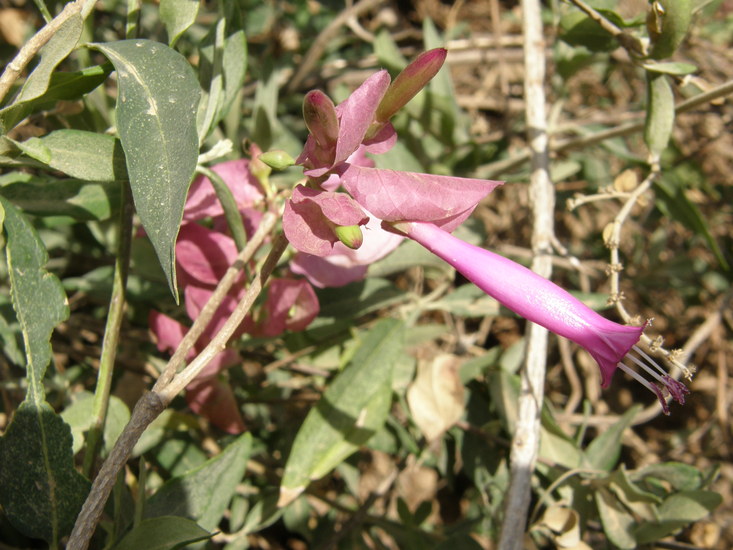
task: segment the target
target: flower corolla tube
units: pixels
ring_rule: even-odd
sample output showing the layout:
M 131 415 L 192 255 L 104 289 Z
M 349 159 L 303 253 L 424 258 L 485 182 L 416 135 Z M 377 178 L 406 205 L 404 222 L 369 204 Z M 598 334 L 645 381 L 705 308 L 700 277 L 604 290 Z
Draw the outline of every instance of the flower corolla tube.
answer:
M 452 266 L 469 280 L 510 310 L 539 325 L 582 346 L 599 363 L 602 379 L 602 387 L 608 387 L 616 370 L 624 371 L 657 396 L 665 414 L 669 414 L 665 392 L 682 405 L 689 390 L 686 386 L 671 376 L 636 345 L 646 325 L 640 326 L 629 326 L 618 324 L 603 317 L 562 288 L 521 265 L 490 251 L 467 243 L 430 223 L 404 222 L 393 224 L 393 228 L 420 244 Z M 623 361 L 629 361 L 641 369 L 641 373 Z M 643 372 L 652 379 L 645 378 Z

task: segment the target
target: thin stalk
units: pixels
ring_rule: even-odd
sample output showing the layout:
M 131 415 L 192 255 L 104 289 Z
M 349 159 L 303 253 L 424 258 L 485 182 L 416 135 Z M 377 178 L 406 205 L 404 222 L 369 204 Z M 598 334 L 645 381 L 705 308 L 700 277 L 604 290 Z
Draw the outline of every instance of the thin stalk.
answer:
M 138 34 L 138 26 L 141 7 L 141 0 L 127 0 L 127 11 L 126 30 L 125 35 L 127 39 L 137 38 Z
M 52 20 L 52 16 L 45 3 L 43 0 L 33 0 L 37 8 L 43 17 L 45 22 L 48 23 Z
M 196 172 L 205 176 L 211 181 L 218 199 L 222 206 L 227 223 L 238 250 L 244 249 L 247 239 L 242 218 L 237 206 L 236 200 L 231 190 L 220 175 L 208 168 L 201 166 L 197 166 Z
M 153 387 L 153 391 L 159 391 L 169 383 L 183 364 L 187 355 L 199 338 L 217 310 L 223 299 L 229 291 L 246 263 L 252 258 L 263 242 L 265 238 L 273 229 L 279 218 L 269 211 L 263 218 L 256 232 L 221 279 L 214 292 L 200 312 L 193 324 L 186 334 Z
M 129 185 L 126 181 L 122 186 L 121 206 L 119 221 L 117 251 L 114 269 L 112 292 L 102 346 L 97 382 L 92 407 L 92 424 L 86 440 L 87 448 L 84 456 L 83 471 L 85 476 L 90 477 L 101 443 L 108 407 L 114 366 L 120 334 L 120 329 L 124 314 L 126 302 L 126 286 L 130 262 L 134 206 Z
M 241 324 L 262 290 L 267 279 L 274 269 L 288 245 L 287 239 L 281 234 L 275 240 L 270 251 L 261 268 L 247 289 L 246 293 L 221 329 L 199 355 L 164 388 L 159 391 L 161 397 L 167 404 L 193 380 L 214 357 L 224 349 L 228 341 Z
M 531 173 L 529 193 L 533 219 L 532 247 L 534 254 L 531 270 L 548 279 L 552 272 L 552 245 L 554 238 L 554 221 L 555 193 L 549 170 L 549 143 L 547 130 L 546 101 L 544 90 L 545 72 L 545 47 L 539 0 L 523 0 L 521 4 L 523 20 L 525 78 L 525 112 L 531 155 Z M 516 427 L 513 437 L 510 458 L 510 484 L 508 488 L 498 550 L 518 550 L 522 549 L 531 493 L 531 481 L 538 454 L 540 439 L 540 415 L 543 401 L 548 341 L 548 330 L 531 322 L 528 327 L 526 359 L 522 373 Z
M 97 525 L 118 473 L 125 465 L 135 445 L 144 431 L 150 424 L 168 406 L 171 401 L 208 363 L 219 351 L 223 350 L 227 342 L 248 312 L 287 247 L 288 242 L 281 234 L 275 240 L 268 256 L 235 310 L 210 343 L 193 362 L 169 383 L 142 396 L 133 410 L 130 420 L 115 444 L 94 482 L 75 524 L 69 539 L 67 550 L 86 550 Z
M 64 23 L 77 14 L 85 18 L 97 0 L 76 0 L 65 5 L 63 10 L 53 19 L 36 33 L 19 51 L 11 62 L 7 64 L 0 78 L 0 103 L 4 99 L 10 89 L 25 68 L 38 52 L 55 34 Z

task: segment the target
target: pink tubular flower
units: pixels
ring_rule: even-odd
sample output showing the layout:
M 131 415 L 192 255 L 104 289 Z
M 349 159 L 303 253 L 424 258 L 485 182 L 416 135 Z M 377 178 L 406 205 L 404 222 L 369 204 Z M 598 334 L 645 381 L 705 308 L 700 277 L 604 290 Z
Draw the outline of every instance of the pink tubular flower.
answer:
M 403 222 L 394 225 L 395 229 L 411 238 L 451 265 L 473 283 L 506 307 L 523 317 L 575 342 L 587 350 L 599 364 L 604 388 L 608 386 L 616 369 L 621 369 L 654 393 L 661 402 L 665 414 L 669 413 L 663 390 L 623 363 L 623 359 L 628 359 L 640 367 L 653 378 L 680 404 L 684 404 L 685 395 L 690 391 L 683 384 L 672 378 L 658 365 L 636 346 L 645 326 L 637 327 L 620 325 L 604 318 L 560 287 L 523 266 L 487 250 L 468 244 L 433 224 L 416 222 Z M 631 354 L 631 350 L 637 352 L 641 358 Z

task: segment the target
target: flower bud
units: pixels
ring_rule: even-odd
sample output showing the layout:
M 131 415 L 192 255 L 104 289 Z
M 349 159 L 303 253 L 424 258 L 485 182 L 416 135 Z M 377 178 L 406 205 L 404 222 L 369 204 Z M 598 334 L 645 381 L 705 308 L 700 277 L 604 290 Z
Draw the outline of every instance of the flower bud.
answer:
M 281 150 L 273 150 L 260 154 L 258 158 L 267 165 L 272 168 L 278 170 L 283 170 L 295 164 L 295 160 L 286 152 Z
M 353 225 L 349 226 L 334 226 L 334 233 L 344 245 L 352 249 L 357 249 L 363 244 L 363 235 L 359 225 Z
M 319 90 L 314 90 L 307 93 L 304 99 L 303 108 L 303 114 L 306 125 L 310 133 L 314 138 L 320 147 L 327 149 L 334 146 L 338 140 L 339 124 L 335 107 L 333 103 L 329 97 Z
M 447 55 L 447 50 L 443 48 L 437 48 L 421 54 L 400 73 L 391 84 L 380 103 L 376 113 L 376 121 L 383 122 L 389 120 L 398 110 L 406 104 L 435 76 L 442 66 Z

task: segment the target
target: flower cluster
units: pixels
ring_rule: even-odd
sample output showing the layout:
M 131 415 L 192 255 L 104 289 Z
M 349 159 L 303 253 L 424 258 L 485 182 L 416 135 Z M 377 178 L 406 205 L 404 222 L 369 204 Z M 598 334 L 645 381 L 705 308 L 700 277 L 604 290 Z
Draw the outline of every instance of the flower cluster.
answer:
M 325 94 L 314 90 L 304 97 L 304 115 L 310 134 L 298 162 L 303 165 L 308 184 L 296 187 L 284 213 L 283 228 L 292 245 L 303 253 L 328 259 L 339 243 L 355 249 L 381 232 L 375 229 L 378 220 L 384 232 L 399 234 L 414 240 L 450 264 L 485 292 L 516 313 L 582 346 L 595 358 L 601 369 L 603 387 L 607 388 L 616 369 L 625 371 L 656 395 L 667 413 L 666 393 L 682 404 L 688 389 L 668 374 L 636 346 L 645 327 L 624 326 L 605 319 L 561 288 L 517 263 L 455 238 L 450 233 L 467 218 L 479 202 L 501 182 L 378 169 L 370 165 L 365 153 L 380 154 L 394 145 L 397 136 L 388 119 L 404 105 L 437 73 L 445 58 L 445 49 L 426 51 L 392 82 L 385 70 L 371 76 L 340 105 L 335 106 Z M 623 361 L 630 360 L 651 377 L 651 382 Z M 364 236 L 360 230 L 361 226 L 369 229 Z

